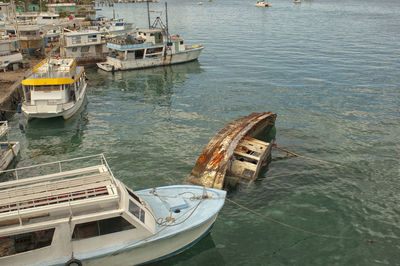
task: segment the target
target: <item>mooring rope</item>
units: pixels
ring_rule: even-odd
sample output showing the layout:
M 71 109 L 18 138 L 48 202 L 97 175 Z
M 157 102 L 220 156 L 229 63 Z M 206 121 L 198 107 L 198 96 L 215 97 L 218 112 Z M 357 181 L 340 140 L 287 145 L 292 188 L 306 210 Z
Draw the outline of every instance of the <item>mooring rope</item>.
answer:
M 320 163 L 329 164 L 337 166 L 341 166 L 342 165 L 332 162 L 330 162 L 319 159 L 316 159 L 314 158 L 301 155 L 298 154 L 288 150 L 280 147 L 275 143 L 271 145 L 273 146 L 272 147 L 291 155 L 294 157 L 303 158 L 309 160 L 315 161 Z
M 341 236 L 336 235 L 322 234 L 310 231 L 291 225 L 278 220 L 267 216 L 251 209 L 228 198 L 225 200 L 237 206 L 262 218 L 271 222 L 273 222 L 293 230 L 305 233 L 309 235 L 325 238 L 337 239 L 356 240 L 362 240 L 358 238 Z M 367 239 L 369 240 L 363 240 L 369 243 L 373 243 L 377 241 L 373 240 Z

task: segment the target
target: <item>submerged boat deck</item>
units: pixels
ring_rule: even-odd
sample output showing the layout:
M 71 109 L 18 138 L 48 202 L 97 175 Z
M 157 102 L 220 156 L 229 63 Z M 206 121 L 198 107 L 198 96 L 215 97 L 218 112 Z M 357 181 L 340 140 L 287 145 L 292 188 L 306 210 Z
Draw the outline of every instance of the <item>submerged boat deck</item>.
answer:
M 191 173 L 184 181 L 185 184 L 190 184 L 203 186 L 212 188 L 223 189 L 225 182 L 225 176 L 229 174 L 247 180 L 254 181 L 258 174 L 262 165 L 266 158 L 270 153 L 272 146 L 268 143 L 252 138 L 267 128 L 275 124 L 276 114 L 271 112 L 266 112 L 262 113 L 253 113 L 245 117 L 230 122 L 215 135 L 210 141 L 199 157 Z

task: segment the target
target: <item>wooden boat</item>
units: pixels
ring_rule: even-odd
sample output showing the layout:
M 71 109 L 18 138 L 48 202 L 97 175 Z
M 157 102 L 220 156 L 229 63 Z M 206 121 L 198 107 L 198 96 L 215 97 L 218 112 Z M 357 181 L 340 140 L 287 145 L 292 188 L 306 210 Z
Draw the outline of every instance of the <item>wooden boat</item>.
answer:
M 73 116 L 79 109 L 84 101 L 87 86 L 84 68 L 76 65 L 76 60 L 72 58 L 51 57 L 44 60 L 33 68 L 33 74 L 21 82 L 23 86 L 24 100 L 22 104 L 21 110 L 25 117 L 29 120 L 33 118 L 43 118 L 62 117 L 66 120 Z
M 43 51 L 47 44 L 47 38 L 45 38 L 44 34 L 41 34 L 39 26 L 35 25 L 19 25 L 15 30 L 15 26 L 7 26 L 6 31 L 9 36 L 17 36 L 18 40 L 15 44 L 16 48 L 24 52 L 29 54 L 33 53 L 38 50 L 42 50 Z
M 193 245 L 210 231 L 225 200 L 226 192 L 197 186 L 181 185 L 151 188 L 134 192 L 114 177 L 103 155 L 85 157 L 11 170 L 3 172 L 10 179 L 13 174 L 17 177 L 13 180 L 0 183 L 0 265 L 83 265 L 134 265 L 156 261 L 181 252 Z M 26 173 L 30 175 L 21 179 L 22 173 Z M 86 167 L 77 168 L 78 163 Z
M 270 7 L 273 6 L 269 3 L 265 1 L 257 1 L 255 4 L 256 7 Z
M 17 156 L 19 152 L 20 148 L 20 145 L 18 141 L 9 141 L 8 136 L 8 122 L 6 121 L 0 121 L 0 138 L 6 137 L 6 141 L 0 141 L 0 170 L 5 170 L 10 164 Z
M 225 175 L 229 173 L 237 177 L 246 179 L 252 182 L 257 176 L 265 160 L 270 153 L 272 144 L 253 138 L 261 132 L 275 124 L 276 114 L 269 112 L 265 113 L 253 113 L 248 116 L 230 122 L 213 137 L 208 144 L 199 157 L 191 173 L 184 181 L 185 184 L 191 184 L 220 189 L 224 188 L 225 182 Z
M 184 44 L 184 40 L 178 35 L 174 35 L 170 36 L 168 32 L 168 25 L 164 25 L 158 16 L 153 25 L 149 25 L 149 29 L 139 30 L 138 28 L 135 36 L 129 35 L 117 37 L 109 41 L 106 46 L 111 50 L 111 55 L 107 57 L 106 62 L 97 63 L 98 67 L 105 71 L 130 70 L 169 65 L 188 62 L 197 60 L 204 47 L 201 45 L 188 46 Z

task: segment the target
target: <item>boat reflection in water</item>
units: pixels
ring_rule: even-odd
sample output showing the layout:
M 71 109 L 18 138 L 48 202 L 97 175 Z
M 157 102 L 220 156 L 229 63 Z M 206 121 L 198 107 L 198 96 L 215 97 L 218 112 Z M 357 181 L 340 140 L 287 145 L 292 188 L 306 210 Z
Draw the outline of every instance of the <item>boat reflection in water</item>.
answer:
M 86 130 L 88 122 L 87 101 L 85 98 L 84 102 L 76 114 L 70 119 L 66 121 L 59 117 L 46 119 L 34 119 L 27 123 L 22 114 L 20 114 L 19 125 L 21 132 L 25 135 L 26 147 L 32 155 L 31 157 L 34 158 L 40 156 L 55 156 L 76 151 L 82 144 L 83 132 Z
M 213 261 L 213 265 L 227 265 L 223 257 L 219 252 L 217 246 L 216 246 L 211 234 L 209 234 L 190 249 L 185 252 L 163 261 L 157 263 L 158 266 L 177 265 L 187 265 L 191 264 L 202 265 L 207 265 L 210 260 Z
M 95 74 L 90 70 L 86 71 L 91 82 L 90 85 L 94 94 L 104 94 L 107 89 L 117 90 L 123 92 L 123 96 L 125 100 L 128 99 L 145 103 L 152 103 L 162 105 L 170 105 L 173 92 L 173 88 L 179 87 L 183 86 L 187 79 L 187 76 L 191 74 L 199 74 L 203 71 L 199 62 L 197 61 L 189 62 L 189 63 L 161 67 L 144 69 L 132 71 L 119 71 L 114 73 L 106 72 L 99 70 L 95 73 L 96 79 L 90 77 Z

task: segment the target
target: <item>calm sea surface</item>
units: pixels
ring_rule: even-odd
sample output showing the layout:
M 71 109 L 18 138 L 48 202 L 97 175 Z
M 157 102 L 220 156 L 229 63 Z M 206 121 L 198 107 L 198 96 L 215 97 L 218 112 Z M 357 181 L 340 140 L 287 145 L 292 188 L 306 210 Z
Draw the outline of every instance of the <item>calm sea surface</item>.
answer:
M 303 1 L 299 6 L 288 0 L 271 0 L 272 8 L 256 8 L 251 0 L 215 0 L 198 5 L 196 0 L 173 0 L 168 3 L 170 32 L 180 34 L 188 44 L 202 44 L 206 47 L 197 62 L 162 68 L 111 73 L 89 68 L 88 103 L 81 114 L 66 122 L 60 120 L 34 121 L 23 131 L 19 130 L 17 116 L 11 122 L 11 138 L 20 140 L 22 149 L 17 167 L 104 152 L 116 177 L 135 189 L 181 183 L 190 172 L 202 150 L 217 131 L 230 121 L 255 112 L 272 111 L 278 114 L 276 125 L 278 145 L 301 155 L 327 162 L 299 158 L 286 159 L 284 154 L 274 149 L 270 168 L 252 186 L 241 186 L 228 194 L 228 198 L 266 216 L 315 234 L 298 231 L 267 220 L 227 202 L 220 214 L 211 234 L 185 253 L 164 261 L 159 265 L 400 265 L 400 27 L 400 0 L 321 0 Z M 146 4 L 115 4 L 115 13 L 141 28 L 147 26 Z M 151 10 L 164 10 L 164 1 L 150 5 Z M 103 7 L 99 14 L 112 16 L 112 7 Z M 320 235 L 338 236 L 331 239 Z

